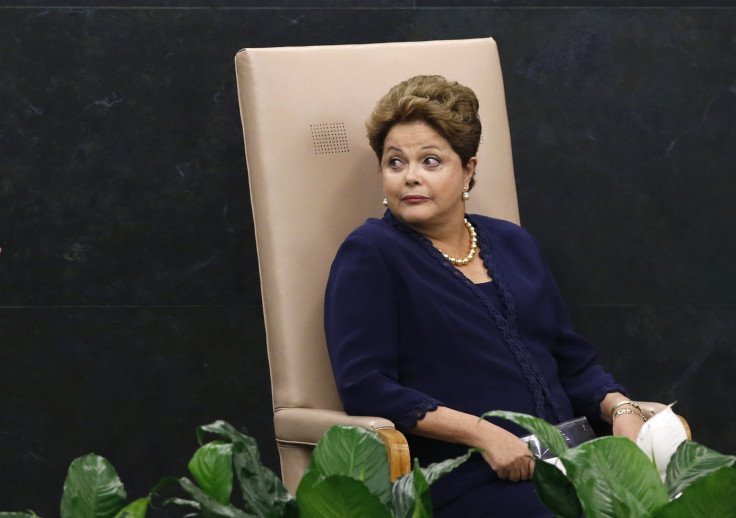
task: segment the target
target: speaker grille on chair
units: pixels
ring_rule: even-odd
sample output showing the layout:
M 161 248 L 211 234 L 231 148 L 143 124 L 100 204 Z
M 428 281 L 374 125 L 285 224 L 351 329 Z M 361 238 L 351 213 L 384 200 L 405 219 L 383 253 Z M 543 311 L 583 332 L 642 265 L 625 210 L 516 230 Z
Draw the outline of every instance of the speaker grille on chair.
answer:
M 344 123 L 339 122 L 333 123 L 324 123 L 310 124 L 310 129 L 313 141 L 315 154 L 323 154 L 346 153 L 350 151 Z

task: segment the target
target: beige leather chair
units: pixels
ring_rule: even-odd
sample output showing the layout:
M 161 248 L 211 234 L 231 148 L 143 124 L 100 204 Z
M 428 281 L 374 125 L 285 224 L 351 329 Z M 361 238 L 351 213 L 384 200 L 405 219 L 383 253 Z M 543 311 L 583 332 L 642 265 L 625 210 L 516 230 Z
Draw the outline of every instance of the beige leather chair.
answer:
M 260 271 L 273 397 L 275 433 L 280 455 L 283 479 L 288 489 L 294 493 L 318 438 L 333 424 L 354 424 L 380 432 L 390 451 L 393 477 L 409 470 L 409 453 L 404 439 L 388 420 L 369 416 L 348 416 L 341 407 L 326 350 L 323 326 L 323 295 L 330 266 L 338 247 L 348 233 L 369 217 L 379 217 L 383 214 L 381 181 L 376 158 L 365 137 L 364 122 L 378 99 L 398 82 L 418 74 L 440 74 L 471 87 L 479 97 L 483 127 L 477 181 L 467 210 L 519 222 L 502 75 L 495 41 L 487 39 L 361 45 L 244 49 L 235 58 Z

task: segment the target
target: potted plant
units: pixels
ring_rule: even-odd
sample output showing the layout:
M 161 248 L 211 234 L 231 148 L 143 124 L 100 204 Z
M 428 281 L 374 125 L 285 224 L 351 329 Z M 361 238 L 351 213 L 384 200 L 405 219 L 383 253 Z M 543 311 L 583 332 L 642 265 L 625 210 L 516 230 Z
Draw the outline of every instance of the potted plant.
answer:
M 168 497 L 163 505 L 183 506 L 191 516 L 210 518 L 359 518 L 431 518 L 432 510 L 429 488 L 433 482 L 464 462 L 474 452 L 421 469 L 416 461 L 411 473 L 391 483 L 384 443 L 374 434 L 358 427 L 333 427 L 320 439 L 295 496 L 289 494 L 277 476 L 261 464 L 256 441 L 221 420 L 198 428 L 197 435 L 200 444 L 189 464 L 191 478 L 165 478 L 145 497 L 128 503 L 124 487 L 112 465 L 102 457 L 91 453 L 72 462 L 65 482 L 60 514 L 62 518 L 144 518 L 153 497 L 173 487 L 184 492 L 186 497 Z M 640 438 L 640 447 L 624 437 L 601 437 L 572 448 L 568 446 L 557 428 L 536 417 L 512 412 L 494 411 L 483 415 L 508 419 L 531 431 L 557 458 L 557 465 L 536 458 L 533 482 L 544 504 L 559 518 L 622 518 L 719 518 L 736 517 L 736 457 L 722 454 L 690 440 L 669 444 L 666 459 L 646 454 L 650 443 L 668 441 L 653 425 L 675 415 L 668 411 L 654 417 Z M 23 513 L 0 513 L 0 518 L 40 518 L 31 511 Z M 204 443 L 205 434 L 216 435 L 217 439 Z
M 736 517 L 736 467 L 736 457 L 721 454 L 695 442 L 685 440 L 674 445 L 670 444 L 672 455 L 664 461 L 646 453 L 653 442 L 669 443 L 666 431 L 656 434 L 656 424 L 675 417 L 670 408 L 650 420 L 640 436 L 640 446 L 626 438 L 609 436 L 597 438 L 573 448 L 569 447 L 557 428 L 536 417 L 512 412 L 494 411 L 483 415 L 500 417 L 513 421 L 533 433 L 559 460 L 558 466 L 535 458 L 534 485 L 544 504 L 559 518 L 579 518 L 585 513 L 586 518 L 715 518 Z
M 472 453 L 423 468 L 416 463 L 412 472 L 391 483 L 385 445 L 375 434 L 361 428 L 334 426 L 320 439 L 295 496 L 290 495 L 278 477 L 261 463 L 256 441 L 222 420 L 198 428 L 197 435 L 201 445 L 194 454 L 188 466 L 193 479 L 168 477 L 157 484 L 149 495 L 129 503 L 123 484 L 112 465 L 100 455 L 90 454 L 72 461 L 66 478 L 60 512 L 61 518 L 144 518 L 153 497 L 174 487 L 181 489 L 188 496 L 166 498 L 163 503 L 185 507 L 189 516 L 202 516 L 206 518 L 306 518 L 314 517 L 427 518 L 432 516 L 429 488 L 434 481 L 466 460 Z M 40 518 L 30 511 L 18 513 L 0 513 L 0 518 Z M 204 434 L 214 434 L 219 438 L 203 444 Z

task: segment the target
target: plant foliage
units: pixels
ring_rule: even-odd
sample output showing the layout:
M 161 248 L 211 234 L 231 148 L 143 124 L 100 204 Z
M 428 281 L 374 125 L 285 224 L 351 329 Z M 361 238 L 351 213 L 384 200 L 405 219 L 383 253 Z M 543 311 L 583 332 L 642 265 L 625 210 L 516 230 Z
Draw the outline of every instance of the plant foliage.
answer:
M 164 505 L 184 506 L 194 516 L 206 518 L 390 518 L 432 518 L 432 509 L 429 488 L 433 482 L 465 461 L 472 453 L 423 468 L 416 465 L 413 472 L 392 483 L 385 446 L 376 434 L 361 428 L 334 426 L 322 438 L 313 452 L 312 460 L 298 488 L 296 498 L 288 492 L 279 478 L 262 464 L 255 440 L 222 420 L 197 428 L 197 436 L 200 446 L 191 458 L 188 467 L 193 479 L 168 477 L 158 483 L 147 497 L 126 504 L 127 496 L 123 485 L 111 464 L 101 456 L 90 454 L 72 461 L 65 484 L 60 513 L 62 518 L 144 518 L 152 496 L 172 486 L 185 493 L 186 497 L 171 497 L 164 500 Z M 34 512 L 23 513 L 0 513 L 0 518 L 39 518 Z M 235 488 L 239 489 L 242 509 L 233 504 Z M 204 443 L 205 434 L 216 435 L 218 439 Z
M 555 427 L 536 417 L 510 412 L 488 412 L 488 416 L 503 417 L 525 428 L 536 435 L 543 444 L 557 455 L 564 471 L 540 459 L 535 459 L 534 483 L 541 500 L 558 518 L 580 518 L 583 511 L 587 518 L 663 518 L 686 517 L 691 518 L 736 517 L 736 494 L 733 490 L 736 485 L 736 457 L 721 454 L 694 442 L 685 441 L 679 445 L 667 468 L 667 482 L 663 483 L 654 464 L 633 442 L 621 437 L 602 437 L 569 449 Z
M 666 482 L 670 498 L 674 498 L 695 482 L 724 466 L 733 466 L 736 462 L 736 457 L 721 454 L 695 442 L 685 442 L 680 445 L 667 468 Z
M 76 459 L 71 463 L 64 485 L 64 489 L 60 509 L 60 517 L 65 518 L 144 518 L 151 498 L 145 497 L 128 504 L 126 502 L 127 495 L 124 486 L 112 465 L 103 457 L 91 453 Z M 33 511 L 21 513 L 0 512 L 0 518 L 40 518 Z
M 206 518 L 390 518 L 432 518 L 432 508 L 429 493 L 430 484 L 465 461 L 472 453 L 422 469 L 416 466 L 413 472 L 392 483 L 385 445 L 375 434 L 359 427 L 333 426 L 320 440 L 294 497 L 290 495 L 276 475 L 261 464 L 255 441 L 221 420 L 198 429 L 198 438 L 201 444 L 205 433 L 218 435 L 220 440 L 203 444 L 195 453 L 188 467 L 197 483 L 187 478 L 169 479 L 161 485 L 176 484 L 187 493 L 190 499 L 170 498 L 166 503 L 187 506 Z M 235 479 L 242 493 L 243 509 L 236 508 L 230 501 Z
M 192 478 L 165 478 L 145 497 L 128 503 L 124 487 L 110 462 L 92 453 L 72 461 L 65 483 L 60 512 L 61 518 L 145 518 L 152 496 L 173 485 L 188 496 L 167 498 L 163 504 L 184 506 L 192 517 L 218 518 L 431 518 L 433 514 L 429 488 L 435 481 L 467 460 L 476 450 L 470 450 L 463 456 L 421 468 L 416 460 L 412 472 L 391 483 L 385 445 L 374 433 L 355 427 L 332 426 L 319 442 L 294 497 L 286 489 L 278 477 L 262 465 L 256 441 L 222 420 L 197 428 L 199 446 L 188 465 Z M 508 419 L 534 433 L 543 444 L 558 457 L 555 464 L 536 458 L 533 483 L 543 503 L 559 518 L 621 518 L 693 518 L 736 517 L 736 457 L 721 454 L 694 442 L 681 442 L 668 464 L 665 482 L 652 462 L 632 441 L 618 437 L 602 437 L 570 449 L 557 428 L 538 418 L 513 412 L 495 411 L 483 415 Z M 0 518 L 39 518 L 34 512 L 0 513 Z M 205 434 L 215 435 L 218 439 L 203 443 Z M 242 505 L 232 503 L 237 495 Z

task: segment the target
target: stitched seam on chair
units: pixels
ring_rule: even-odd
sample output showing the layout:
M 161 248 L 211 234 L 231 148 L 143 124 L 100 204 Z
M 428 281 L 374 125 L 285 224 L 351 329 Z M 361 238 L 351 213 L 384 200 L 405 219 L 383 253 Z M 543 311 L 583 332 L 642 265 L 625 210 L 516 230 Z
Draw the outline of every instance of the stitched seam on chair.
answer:
M 298 446 L 308 446 L 315 447 L 317 443 L 315 442 L 297 441 L 293 441 L 281 439 L 276 439 L 276 441 L 277 445 Z

